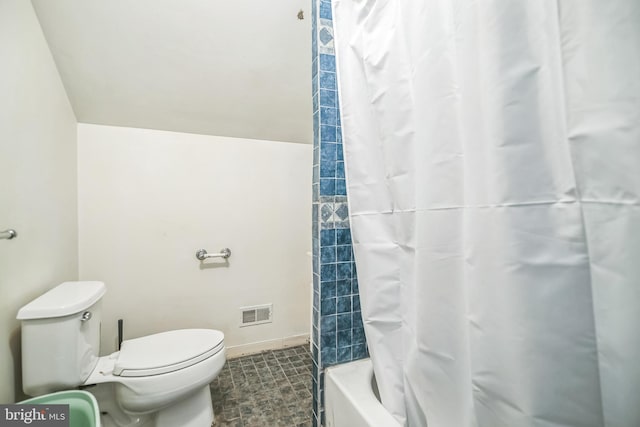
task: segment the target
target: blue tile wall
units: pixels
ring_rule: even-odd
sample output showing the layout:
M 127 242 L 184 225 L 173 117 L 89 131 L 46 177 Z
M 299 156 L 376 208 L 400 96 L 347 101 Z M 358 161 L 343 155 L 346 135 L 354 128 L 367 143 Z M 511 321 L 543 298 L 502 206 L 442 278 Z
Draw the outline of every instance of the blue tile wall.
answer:
M 361 314 L 355 263 L 353 255 L 349 222 L 338 93 L 332 19 L 331 0 L 312 0 L 312 71 L 314 148 L 313 153 L 313 240 L 313 319 L 312 323 L 313 391 L 313 426 L 324 425 L 324 369 L 329 366 L 368 357 L 368 353 Z

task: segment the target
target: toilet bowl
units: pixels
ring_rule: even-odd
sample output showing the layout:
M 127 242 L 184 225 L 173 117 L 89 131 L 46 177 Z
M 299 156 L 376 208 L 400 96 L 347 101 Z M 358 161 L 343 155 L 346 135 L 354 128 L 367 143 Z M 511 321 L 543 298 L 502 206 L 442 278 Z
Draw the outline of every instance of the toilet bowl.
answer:
M 209 384 L 219 373 L 226 362 L 223 332 L 209 329 L 186 329 L 169 331 L 124 341 L 119 351 L 107 356 L 98 357 L 101 312 L 100 307 L 105 288 L 103 282 L 65 282 L 20 309 L 18 316 L 22 323 L 23 388 L 26 394 L 35 395 L 71 388 L 80 387 L 94 394 L 102 413 L 104 426 L 130 427 L 135 426 L 160 427 L 209 427 L 214 419 Z
M 123 341 L 120 351 L 98 359 L 96 366 L 83 385 L 87 391 L 94 393 L 101 407 L 110 407 L 103 416 L 113 418 L 113 425 L 130 425 L 132 419 L 138 423 L 145 422 L 158 427 L 186 426 L 191 418 L 207 418 L 201 424 L 209 426 L 213 420 L 213 415 L 207 416 L 211 403 L 209 384 L 220 372 L 225 362 L 223 334 L 217 330 L 197 329 L 186 329 L 165 332 L 130 340 Z M 189 405 L 187 413 L 177 414 L 178 408 L 173 408 L 174 403 L 190 397 L 198 392 L 204 393 L 205 408 L 199 409 Z M 162 421 L 167 417 L 166 410 L 177 413 L 171 416 L 180 420 L 178 424 L 163 424 Z M 90 386 L 100 384 L 113 384 L 109 392 L 95 390 Z M 124 414 L 116 413 L 120 408 Z M 164 416 L 158 411 L 165 410 Z

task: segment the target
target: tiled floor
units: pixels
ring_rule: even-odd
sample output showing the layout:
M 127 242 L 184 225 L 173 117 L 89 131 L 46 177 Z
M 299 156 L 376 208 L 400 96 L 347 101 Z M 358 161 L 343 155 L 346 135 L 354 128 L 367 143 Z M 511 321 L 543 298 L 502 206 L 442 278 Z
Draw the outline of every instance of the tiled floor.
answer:
M 280 350 L 268 351 L 259 354 L 228 360 L 221 373 L 211 385 L 212 398 L 215 416 L 214 427 L 278 427 L 310 427 L 312 414 L 311 373 L 312 361 L 307 345 Z

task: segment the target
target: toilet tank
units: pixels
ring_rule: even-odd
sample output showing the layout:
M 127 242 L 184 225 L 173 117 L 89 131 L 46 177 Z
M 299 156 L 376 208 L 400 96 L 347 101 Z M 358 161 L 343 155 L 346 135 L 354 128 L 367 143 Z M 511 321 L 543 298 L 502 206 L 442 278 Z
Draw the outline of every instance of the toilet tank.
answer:
M 84 382 L 97 364 L 99 352 L 101 316 L 101 300 L 106 291 L 105 283 L 94 281 L 63 282 L 62 283 L 21 308 L 16 319 L 21 320 L 22 354 L 22 371 L 23 391 L 28 395 L 34 396 L 60 390 L 76 387 Z

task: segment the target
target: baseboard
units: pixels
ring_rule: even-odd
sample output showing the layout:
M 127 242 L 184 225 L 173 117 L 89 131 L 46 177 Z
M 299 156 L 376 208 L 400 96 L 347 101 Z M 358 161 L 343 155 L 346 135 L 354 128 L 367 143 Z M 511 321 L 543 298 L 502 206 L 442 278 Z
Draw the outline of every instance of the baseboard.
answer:
M 230 346 L 226 348 L 226 355 L 228 359 L 234 358 L 247 355 L 256 354 L 268 350 L 274 350 L 301 345 L 308 344 L 309 340 L 309 334 L 302 334 L 293 336 L 271 340 L 264 341 L 234 346 Z

